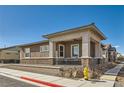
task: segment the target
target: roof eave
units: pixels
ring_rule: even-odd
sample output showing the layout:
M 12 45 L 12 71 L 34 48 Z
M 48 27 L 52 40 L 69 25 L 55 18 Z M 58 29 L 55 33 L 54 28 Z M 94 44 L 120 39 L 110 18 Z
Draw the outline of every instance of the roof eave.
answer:
M 96 26 L 94 23 L 91 23 L 91 24 L 80 27 L 70 29 L 59 32 L 56 32 L 51 34 L 43 35 L 44 38 L 48 38 L 49 40 L 49 38 L 58 34 L 60 34 L 67 33 L 72 31 L 81 29 L 94 28 L 97 32 L 98 33 L 99 33 L 102 38 L 102 40 L 106 40 L 107 38 Z
M 34 42 L 32 43 L 19 45 L 19 47 L 22 47 L 34 45 L 42 43 L 46 43 L 50 40 L 42 40 L 44 41 Z
M 50 34 L 44 35 L 41 37 L 48 38 L 54 36 L 58 34 L 68 33 L 69 32 L 81 29 L 85 29 L 94 24 L 95 23 L 90 23 L 92 24 L 86 25 L 79 27 L 74 28 L 65 30 L 63 31 L 57 32 Z
M 92 26 L 97 32 L 98 33 L 99 33 L 101 37 L 102 35 L 102 40 L 106 40 L 108 38 L 96 27 L 97 26 L 93 24 Z

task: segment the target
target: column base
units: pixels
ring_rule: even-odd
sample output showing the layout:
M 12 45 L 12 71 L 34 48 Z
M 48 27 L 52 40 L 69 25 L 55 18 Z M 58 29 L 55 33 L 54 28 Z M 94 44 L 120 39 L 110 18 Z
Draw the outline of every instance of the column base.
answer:
M 81 63 L 85 68 L 85 66 L 90 67 L 92 59 L 93 58 L 83 58 L 81 59 Z
M 83 68 L 86 67 L 88 67 L 89 73 L 89 78 L 91 79 L 93 76 L 93 71 L 92 62 L 92 58 L 82 58 L 81 61 L 82 66 L 83 64 Z

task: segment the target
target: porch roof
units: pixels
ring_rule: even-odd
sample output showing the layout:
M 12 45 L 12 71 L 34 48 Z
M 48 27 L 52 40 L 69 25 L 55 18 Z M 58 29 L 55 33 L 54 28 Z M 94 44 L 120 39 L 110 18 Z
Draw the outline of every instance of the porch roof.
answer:
M 70 29 L 64 30 L 65 31 L 56 32 L 51 34 L 43 35 L 43 37 L 48 38 L 55 36 L 60 35 L 67 33 L 74 32 L 77 30 L 86 29 L 90 28 L 94 29 L 94 31 L 98 33 L 102 38 L 104 41 L 106 38 L 106 36 L 96 27 L 95 23 L 93 23 L 83 26 Z

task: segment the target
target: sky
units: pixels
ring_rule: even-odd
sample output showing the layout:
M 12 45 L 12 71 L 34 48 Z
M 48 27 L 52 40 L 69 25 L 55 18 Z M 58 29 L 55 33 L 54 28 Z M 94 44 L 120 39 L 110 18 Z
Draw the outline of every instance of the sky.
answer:
M 5 47 L 6 47 L 28 43 L 40 41 L 45 39 L 41 36 L 43 35 L 64 30 L 89 24 L 93 22 L 94 22 L 99 29 L 106 35 L 107 39 L 107 40 L 102 41 L 103 44 L 111 44 L 116 47 L 118 52 L 124 54 L 124 6 L 88 6 L 84 5 L 80 6 L 23 6 L 25 5 L 17 6 L 5 6 L 1 5 L 0 8 L 0 48 Z

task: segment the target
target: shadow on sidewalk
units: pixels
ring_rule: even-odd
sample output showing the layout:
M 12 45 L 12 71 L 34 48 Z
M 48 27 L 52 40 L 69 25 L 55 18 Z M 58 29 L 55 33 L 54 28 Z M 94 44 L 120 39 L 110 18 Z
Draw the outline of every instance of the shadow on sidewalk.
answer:
M 88 81 L 92 83 L 102 82 L 106 82 L 107 81 L 96 79 L 93 79 L 89 80 L 85 80 L 85 81 L 89 82 Z M 84 81 L 84 80 L 80 80 L 83 81 Z

